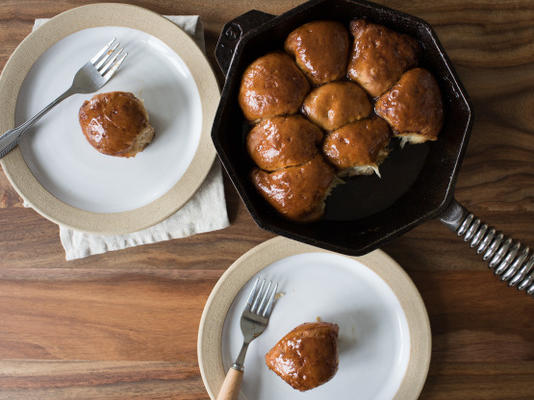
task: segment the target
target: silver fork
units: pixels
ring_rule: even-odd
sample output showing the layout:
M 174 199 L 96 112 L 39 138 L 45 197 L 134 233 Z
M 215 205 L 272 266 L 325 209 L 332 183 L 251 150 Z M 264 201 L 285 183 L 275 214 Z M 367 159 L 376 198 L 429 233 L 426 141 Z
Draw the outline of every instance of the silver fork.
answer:
M 244 361 L 247 349 L 252 340 L 256 338 L 264 332 L 268 324 L 274 305 L 278 284 L 257 279 L 251 292 L 244 310 L 242 314 L 240 323 L 244 339 L 244 343 L 236 360 L 228 372 L 216 400 L 233 400 L 237 399 L 243 376 L 244 366 Z
M 121 49 L 118 49 L 119 43 L 115 38 L 108 43 L 88 62 L 78 70 L 73 80 L 71 87 L 42 110 L 33 117 L 17 127 L 7 131 L 0 138 L 0 158 L 2 158 L 7 154 L 18 144 L 21 137 L 27 132 L 29 128 L 47 113 L 51 109 L 59 103 L 73 94 L 82 93 L 91 93 L 96 91 L 102 87 L 108 82 L 118 69 L 128 54 Z

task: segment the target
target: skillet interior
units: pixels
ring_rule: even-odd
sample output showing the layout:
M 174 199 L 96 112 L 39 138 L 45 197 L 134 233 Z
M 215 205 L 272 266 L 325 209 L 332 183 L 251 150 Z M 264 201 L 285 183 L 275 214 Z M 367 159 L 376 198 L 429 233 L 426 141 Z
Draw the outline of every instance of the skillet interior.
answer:
M 368 2 L 344 0 L 313 0 L 266 22 L 245 34 L 239 39 L 231 63 L 212 133 L 213 140 L 223 164 L 251 214 L 260 227 L 291 238 L 332 250 L 354 255 L 366 253 L 427 219 L 439 215 L 452 199 L 455 180 L 467 143 L 471 126 L 471 110 L 466 95 L 436 37 L 429 25 L 420 19 Z M 362 17 L 417 38 L 424 48 L 420 65 L 432 71 L 438 82 L 443 95 L 445 118 L 438 142 L 409 146 L 402 149 L 395 148 L 381 169 L 383 180 L 373 177 L 358 177 L 350 179 L 345 185 L 336 188 L 327 202 L 326 214 L 319 222 L 303 224 L 288 221 L 276 213 L 256 191 L 249 179 L 249 174 L 254 166 L 245 149 L 245 138 L 250 128 L 238 106 L 237 97 L 242 73 L 251 62 L 270 51 L 281 49 L 286 36 L 299 25 L 318 19 L 331 19 L 340 21 L 346 25 L 353 19 Z

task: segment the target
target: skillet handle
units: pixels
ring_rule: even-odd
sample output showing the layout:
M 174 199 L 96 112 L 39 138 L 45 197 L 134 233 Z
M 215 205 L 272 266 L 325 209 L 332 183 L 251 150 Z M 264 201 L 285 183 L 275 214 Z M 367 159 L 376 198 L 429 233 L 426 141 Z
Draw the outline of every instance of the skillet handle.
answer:
M 453 200 L 440 219 L 447 227 L 453 231 L 473 248 L 476 248 L 477 254 L 481 254 L 484 261 L 488 262 L 491 270 L 511 287 L 516 287 L 520 290 L 526 290 L 527 294 L 534 296 L 534 254 L 530 248 L 498 231 L 494 228 L 484 223 L 478 218 L 453 199 Z
M 270 20 L 275 17 L 274 15 L 265 13 L 257 10 L 252 10 L 232 20 L 225 24 L 219 36 L 215 51 L 215 56 L 219 66 L 226 77 L 232 59 L 235 48 L 243 36 L 249 31 Z

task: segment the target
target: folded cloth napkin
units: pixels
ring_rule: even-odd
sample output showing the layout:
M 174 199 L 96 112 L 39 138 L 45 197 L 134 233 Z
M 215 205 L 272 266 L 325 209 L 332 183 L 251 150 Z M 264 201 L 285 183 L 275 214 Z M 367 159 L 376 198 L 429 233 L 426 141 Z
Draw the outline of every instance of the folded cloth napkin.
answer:
M 122 235 L 97 235 L 74 230 L 60 225 L 60 238 L 68 260 L 83 258 L 88 256 L 145 244 L 190 236 L 199 233 L 222 229 L 229 225 L 225 200 L 221 166 L 217 159 L 205 180 L 195 194 L 181 209 L 164 221 L 144 230 L 130 234 Z M 192 37 L 200 48 L 205 52 L 203 28 L 198 16 L 165 16 Z M 36 19 L 33 29 L 38 28 L 49 19 Z

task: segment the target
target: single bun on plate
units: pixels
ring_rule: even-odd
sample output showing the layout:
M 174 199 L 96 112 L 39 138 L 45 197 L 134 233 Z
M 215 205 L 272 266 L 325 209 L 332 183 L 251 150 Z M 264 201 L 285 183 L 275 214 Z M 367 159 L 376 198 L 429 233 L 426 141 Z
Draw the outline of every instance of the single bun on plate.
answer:
M 347 125 L 327 135 L 323 144 L 323 151 L 328 161 L 340 170 L 340 176 L 367 175 L 375 172 L 380 177 L 378 168 L 381 163 L 389 154 L 390 130 L 388 124 L 380 118 L 375 117 L 358 121 Z
M 239 94 L 239 104 L 246 118 L 251 121 L 282 115 L 292 114 L 297 112 L 310 88 L 307 79 L 288 54 L 280 52 L 273 52 L 259 58 L 249 65 L 243 74 Z
M 268 172 L 258 169 L 252 171 L 252 181 L 256 188 L 262 195 L 276 210 L 287 218 L 295 221 L 306 222 L 317 220 L 323 215 L 325 206 L 324 202 L 337 180 L 333 168 L 324 161 L 321 155 L 318 155 L 311 160 L 299 166 L 289 167 L 272 172 Z
M 290 116 L 282 116 L 264 120 L 257 124 L 249 133 L 247 137 L 247 148 L 250 155 L 254 162 L 263 170 L 272 171 L 283 168 L 302 164 L 312 159 L 318 152 L 318 145 L 323 137 L 322 131 L 315 125 L 300 115 L 294 115 Z
M 338 359 L 337 342 L 339 326 L 335 324 L 323 322 L 305 323 L 298 326 L 281 339 L 265 356 L 267 366 L 295 389 L 302 391 L 310 390 L 327 382 L 336 374 L 338 367 Z
M 332 21 L 314 21 L 306 24 L 299 27 L 290 33 L 285 42 L 285 50 L 294 56 L 297 64 L 305 73 L 314 85 L 318 85 L 345 77 L 349 48 L 349 36 L 347 30 L 340 22 Z
M 79 111 L 79 120 L 83 133 L 90 144 L 100 152 L 107 155 L 123 157 L 133 157 L 150 143 L 154 136 L 154 129 L 149 123 L 149 117 L 141 101 L 131 93 L 125 92 L 110 92 L 95 95 L 89 100 L 84 102 Z
M 421 68 L 415 68 L 403 74 L 400 80 L 389 90 L 380 97 L 375 105 L 375 112 L 389 123 L 393 130 L 396 137 L 402 138 L 403 142 L 418 143 L 437 140 L 440 131 L 443 123 L 443 106 L 439 87 L 435 79 L 429 71 Z
M 372 106 L 364 90 L 359 86 L 353 82 L 341 81 L 325 84 L 315 89 L 305 98 L 302 109 L 305 115 L 312 121 L 326 130 L 334 130 L 348 123 L 367 117 L 372 112 Z
M 404 71 L 417 65 L 419 50 L 419 45 L 415 39 L 407 35 L 398 33 L 383 26 L 370 23 L 362 19 L 351 21 L 350 29 L 354 39 L 353 49 L 347 72 L 349 78 L 357 82 L 373 97 L 379 96 L 399 79 Z

